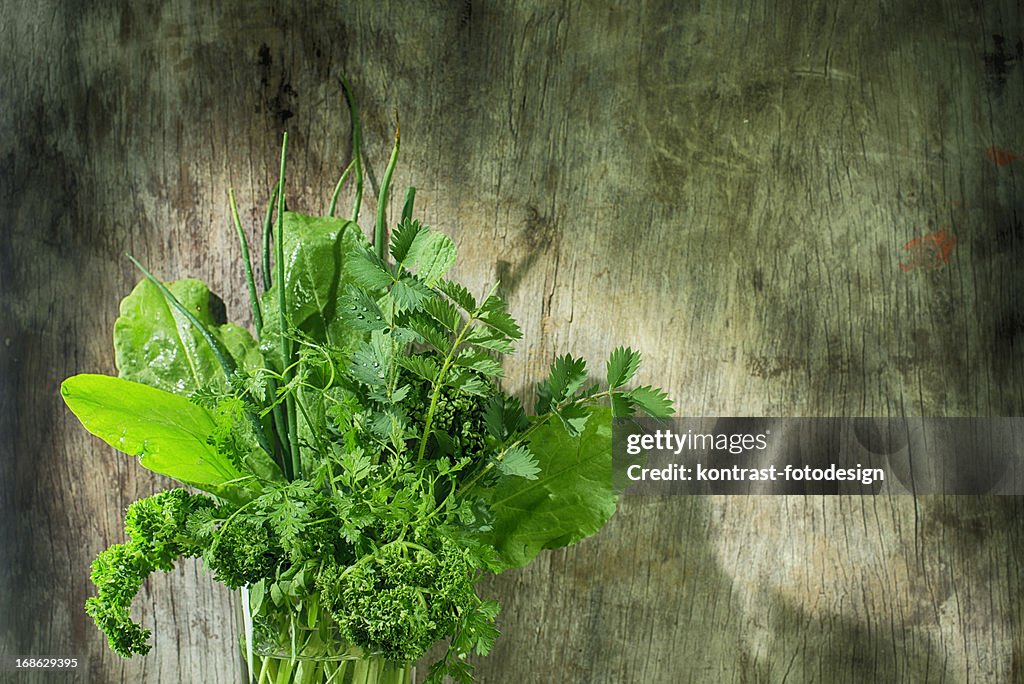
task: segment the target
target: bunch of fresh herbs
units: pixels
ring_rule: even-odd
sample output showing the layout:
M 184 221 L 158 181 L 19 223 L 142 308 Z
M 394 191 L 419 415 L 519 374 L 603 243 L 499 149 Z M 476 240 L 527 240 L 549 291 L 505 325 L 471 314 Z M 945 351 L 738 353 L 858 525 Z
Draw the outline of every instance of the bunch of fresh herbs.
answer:
M 64 400 L 89 431 L 150 469 L 194 489 L 172 489 L 131 504 L 124 519 L 128 542 L 109 547 L 94 561 L 92 577 L 98 591 L 85 606 L 116 652 L 125 657 L 149 652 L 149 632 L 130 618 L 130 604 L 151 571 L 169 571 L 180 557 L 202 557 L 217 580 L 244 593 L 246 653 L 251 675 L 262 682 L 371 681 L 371 672 L 344 671 L 348 658 L 378 659 L 380 682 L 389 668 L 416 661 L 437 641 L 448 640 L 447 652 L 430 670 L 429 681 L 472 681 L 468 653 L 487 654 L 495 640 L 498 603 L 479 597 L 474 586 L 483 575 L 522 566 L 544 549 L 570 545 L 596 532 L 616 510 L 611 474 L 611 418 L 640 411 L 659 417 L 672 412 L 664 392 L 648 386 L 625 389 L 639 367 L 640 353 L 620 346 L 608 358 L 604 388 L 589 380 L 585 362 L 567 355 L 557 358 L 536 390 L 535 416 L 501 388 L 502 357 L 522 336 L 496 287 L 479 297 L 445 276 L 457 257 L 452 240 L 412 219 L 413 192 L 409 190 L 399 224 L 384 244 L 384 208 L 398 150 L 397 140 L 382 183 L 372 244 L 357 225 L 363 185 L 356 126 L 355 159 L 339 182 L 325 217 L 285 211 L 285 153 L 263 226 L 261 282 L 257 282 L 233 196 L 231 201 L 256 333 L 215 319 L 217 299 L 200 280 L 160 281 L 140 266 L 145 277 L 122 302 L 113 333 L 119 377 L 85 374 L 68 378 L 61 387 Z M 355 170 L 356 196 L 350 220 L 333 217 L 342 182 Z

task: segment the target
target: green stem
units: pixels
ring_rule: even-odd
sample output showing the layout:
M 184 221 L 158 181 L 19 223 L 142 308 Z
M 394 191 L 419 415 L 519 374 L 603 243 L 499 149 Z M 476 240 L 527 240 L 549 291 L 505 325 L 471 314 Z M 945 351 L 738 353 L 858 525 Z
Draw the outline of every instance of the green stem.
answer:
M 346 168 L 339 179 L 333 192 L 329 206 L 328 212 L 328 216 L 334 217 L 336 207 L 340 192 L 347 177 L 355 165 L 354 159 Z
M 279 192 L 280 186 L 275 183 L 268 203 L 263 226 L 262 273 L 262 282 L 264 292 L 270 289 L 272 277 L 271 274 L 271 244 L 272 230 L 273 226 L 272 222 L 274 206 Z
M 278 290 L 278 303 L 280 322 L 280 347 L 286 387 L 290 382 L 293 375 L 290 366 L 292 352 L 290 339 L 287 332 L 287 319 L 285 265 L 283 237 L 284 191 L 286 166 L 287 132 L 283 136 L 277 197 L 277 214 L 275 240 L 275 251 L 276 283 Z M 288 447 L 291 463 L 291 479 L 302 478 L 298 445 L 297 420 L 294 396 L 289 392 L 285 401 L 285 411 L 287 423 L 287 433 L 281 440 Z
M 400 125 L 396 125 L 393 149 L 382 181 L 378 202 L 374 235 L 374 247 L 377 255 L 383 262 L 385 242 L 384 230 L 386 210 L 386 205 L 393 173 L 397 162 L 400 144 Z
M 257 339 L 263 330 L 263 319 L 252 268 L 250 254 L 247 241 L 238 212 L 233 190 L 229 188 L 229 203 L 233 221 L 238 236 L 242 254 L 243 265 L 250 299 L 254 324 L 257 329 Z
M 353 151 L 353 161 L 355 165 L 356 179 L 356 191 L 351 219 L 353 223 L 358 223 L 362 199 L 364 183 L 363 172 L 361 161 L 360 134 L 360 128 L 358 110 L 347 83 L 339 78 L 350 114 L 352 131 Z
M 454 361 L 456 351 L 459 347 L 472 324 L 476 319 L 472 313 L 457 336 L 449 351 L 435 380 L 429 408 L 424 423 L 424 430 L 420 442 L 417 461 L 422 461 L 424 456 L 432 422 L 445 376 Z

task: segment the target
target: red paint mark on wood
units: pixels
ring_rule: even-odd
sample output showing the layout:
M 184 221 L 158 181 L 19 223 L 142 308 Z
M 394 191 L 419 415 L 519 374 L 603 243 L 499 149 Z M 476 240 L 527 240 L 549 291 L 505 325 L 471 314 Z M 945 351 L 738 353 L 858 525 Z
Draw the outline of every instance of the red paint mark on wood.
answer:
M 919 237 L 907 242 L 903 248 L 910 256 L 909 263 L 899 263 L 901 271 L 906 272 L 920 268 L 937 269 L 949 263 L 953 251 L 957 244 L 957 236 L 941 228 L 936 232 Z
M 986 151 L 986 156 L 998 166 L 1003 167 L 1008 165 L 1012 162 L 1021 158 L 1009 149 L 1000 147 L 989 147 Z

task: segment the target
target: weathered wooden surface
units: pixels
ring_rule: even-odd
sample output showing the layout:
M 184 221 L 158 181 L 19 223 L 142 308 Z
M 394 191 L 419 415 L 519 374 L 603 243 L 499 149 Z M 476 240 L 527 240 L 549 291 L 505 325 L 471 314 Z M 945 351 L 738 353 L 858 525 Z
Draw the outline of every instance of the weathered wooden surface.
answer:
M 131 3 L 6 2 L 0 9 L 0 214 L 6 220 L 0 250 L 0 656 L 78 654 L 88 662 L 80 676 L 54 675 L 52 681 L 239 681 L 232 602 L 196 563 L 150 582 L 136 605 L 156 637 L 152 655 L 124 663 L 110 653 L 82 611 L 92 556 L 121 537 L 120 514 L 128 503 L 167 485 L 87 436 L 60 403 L 56 385 L 75 371 L 112 372 L 110 332 L 118 301 L 137 279 L 122 252 L 132 252 L 163 277 L 200 276 L 222 294 L 233 317 L 245 319 L 237 249 L 227 224 L 226 192 L 233 185 L 244 206 L 259 207 L 272 183 L 280 133 L 290 131 L 290 206 L 320 211 L 350 150 L 336 76 L 347 75 L 364 109 L 367 159 L 380 178 L 396 111 L 401 117 L 404 150 L 397 185 L 416 184 L 421 215 L 453 236 L 462 251 L 457 275 L 478 290 L 500 277 L 528 341 L 508 371 L 514 390 L 535 379 L 554 354 L 573 349 L 597 361 L 619 342 L 645 350 L 644 379 L 668 386 L 684 415 L 1022 415 L 1022 163 L 985 150 L 996 145 L 1024 155 L 1024 22 L 1015 1 L 857 4 L 853 1 L 670 3 L 325 2 L 228 9 L 189 0 Z M 1022 503 L 1017 499 L 695 498 L 628 500 L 601 536 L 486 583 L 503 604 L 500 645 L 478 667 L 481 682 L 1004 682 L 1024 680 Z

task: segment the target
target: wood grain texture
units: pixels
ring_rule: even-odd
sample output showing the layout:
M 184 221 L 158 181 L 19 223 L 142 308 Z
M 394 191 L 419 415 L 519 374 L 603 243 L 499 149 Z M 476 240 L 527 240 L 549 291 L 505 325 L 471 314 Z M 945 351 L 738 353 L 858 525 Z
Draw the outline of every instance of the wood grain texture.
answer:
M 74 372 L 113 372 L 110 332 L 119 300 L 138 279 L 122 253 L 131 252 L 163 278 L 199 276 L 224 298 L 230 317 L 247 321 L 238 250 L 228 223 L 226 189 L 234 186 L 252 239 L 274 176 L 281 132 L 290 132 L 289 206 L 320 212 L 351 150 L 336 77 L 346 75 L 362 105 L 366 155 L 374 182 L 383 172 L 396 115 L 401 117 L 403 151 L 396 186 L 416 185 L 422 219 L 452 235 L 462 254 L 455 274 L 477 292 L 498 278 L 528 341 L 508 367 L 509 389 L 523 393 L 556 353 L 572 350 L 598 363 L 615 344 L 632 344 L 646 353 L 641 380 L 666 386 L 685 415 L 1024 415 L 1022 163 L 997 164 L 985 151 L 996 146 L 1024 155 L 1024 20 L 1016 2 L 636 2 L 453 2 L 251 3 L 233 9 L 198 0 L 68 3 L 13 1 L 0 6 L 0 214 L 6 219 L 0 250 L 0 656 L 77 654 L 89 663 L 78 675 L 20 677 L 15 681 L 228 682 L 241 680 L 233 599 L 195 563 L 148 582 L 135 614 L 155 631 L 151 656 L 121 662 L 83 614 L 91 557 L 122 538 L 121 515 L 128 503 L 169 485 L 89 438 L 59 401 L 57 383 Z M 489 581 L 483 589 L 503 602 L 500 643 L 478 669 L 481 682 L 1007 682 L 1024 680 L 1022 502 L 1008 498 L 716 498 L 631 499 L 598 537 Z M 942 232 L 957 237 L 947 262 L 922 238 Z M 365 199 L 364 226 L 377 198 L 371 186 Z

